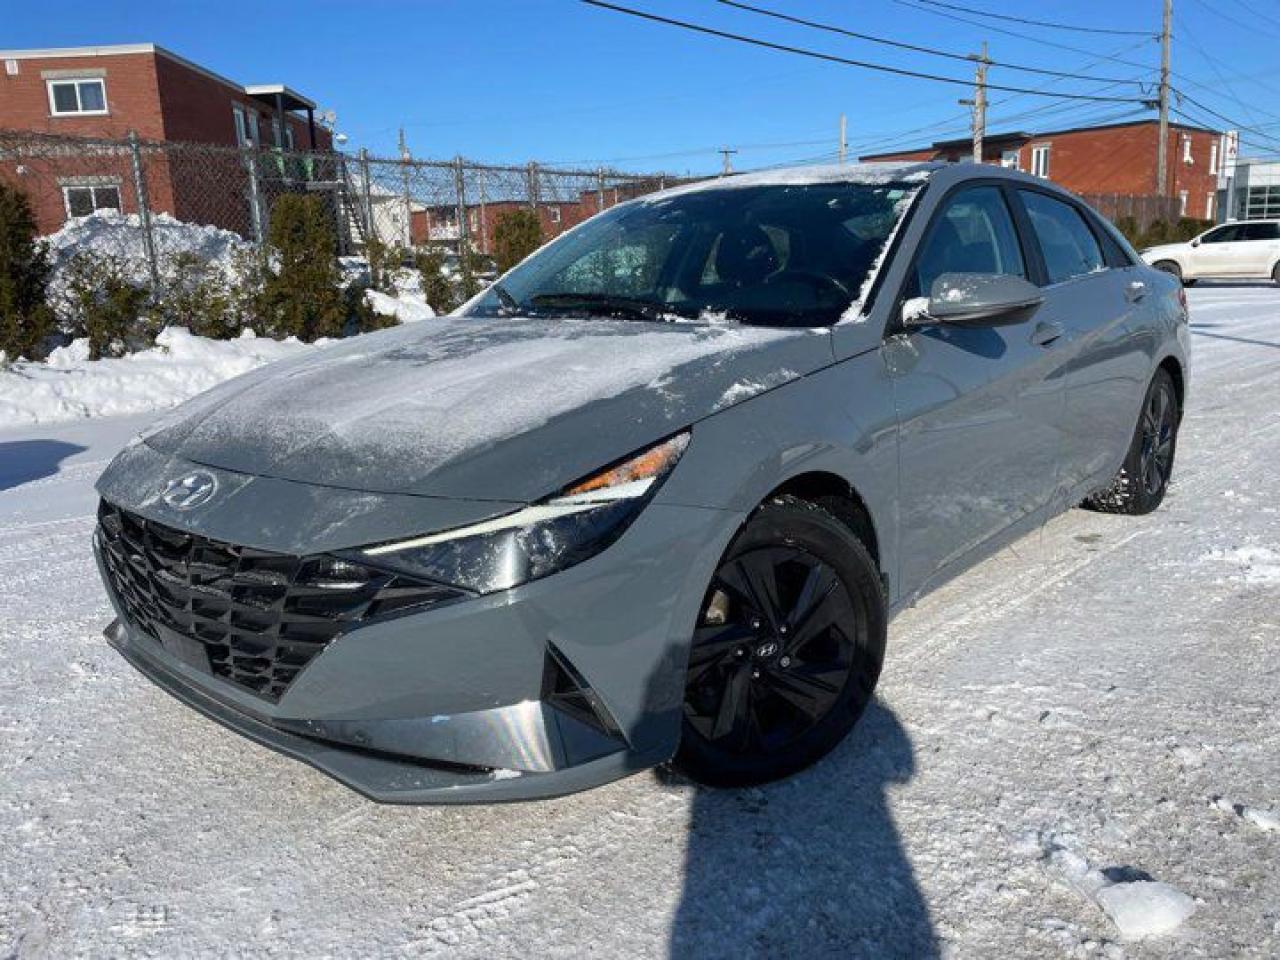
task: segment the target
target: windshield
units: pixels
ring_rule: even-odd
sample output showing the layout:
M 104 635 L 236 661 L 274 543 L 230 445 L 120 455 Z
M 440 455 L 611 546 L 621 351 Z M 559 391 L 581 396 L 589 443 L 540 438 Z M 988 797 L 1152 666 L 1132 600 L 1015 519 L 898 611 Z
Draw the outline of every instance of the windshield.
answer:
M 650 321 L 701 320 L 776 326 L 823 326 L 835 323 L 857 297 L 918 183 L 816 183 L 710 188 L 630 203 L 603 213 L 522 262 L 466 311 L 470 316 L 601 316 Z

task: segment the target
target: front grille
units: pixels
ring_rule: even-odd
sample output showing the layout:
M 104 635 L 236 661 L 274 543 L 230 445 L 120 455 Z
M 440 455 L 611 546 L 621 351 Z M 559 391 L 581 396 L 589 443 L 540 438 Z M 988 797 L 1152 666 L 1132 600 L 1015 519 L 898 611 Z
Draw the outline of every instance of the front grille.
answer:
M 328 555 L 295 556 L 233 545 L 176 529 L 143 518 L 102 501 L 97 534 L 110 588 L 133 626 L 167 646 L 162 627 L 190 641 L 198 659 L 207 654 L 208 670 L 272 702 L 278 699 L 301 670 L 337 636 L 374 619 L 467 596 L 464 592 L 444 585 L 413 579 Z

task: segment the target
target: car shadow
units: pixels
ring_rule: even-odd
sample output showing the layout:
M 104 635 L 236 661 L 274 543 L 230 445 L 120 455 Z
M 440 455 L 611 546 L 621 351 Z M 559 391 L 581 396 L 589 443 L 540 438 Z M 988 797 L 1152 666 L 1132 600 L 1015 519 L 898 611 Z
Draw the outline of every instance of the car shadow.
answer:
M 88 448 L 79 445 L 60 441 L 39 439 L 18 441 L 0 442 L 0 490 L 8 489 L 56 474 L 63 460 Z
M 846 741 L 824 761 L 801 775 L 761 788 L 741 790 L 697 790 L 689 827 L 683 892 L 669 939 L 671 958 L 816 957 L 932 958 L 940 955 L 928 911 L 891 815 L 887 794 L 891 785 L 905 783 L 914 773 L 913 749 L 904 729 L 892 712 L 875 701 Z

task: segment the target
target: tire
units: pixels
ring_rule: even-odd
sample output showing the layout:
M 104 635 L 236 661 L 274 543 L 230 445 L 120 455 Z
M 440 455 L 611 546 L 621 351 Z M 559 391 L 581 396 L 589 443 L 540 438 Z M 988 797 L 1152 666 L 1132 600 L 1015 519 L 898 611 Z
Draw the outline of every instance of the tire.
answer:
M 1182 279 L 1182 283 L 1184 287 L 1193 287 L 1199 282 L 1198 279 Z
M 792 497 L 779 497 L 758 509 L 727 549 L 709 585 L 692 642 L 686 684 L 681 741 L 672 766 L 691 779 L 709 786 L 750 786 L 786 777 L 813 764 L 841 742 L 869 704 L 883 664 L 886 635 L 885 599 L 877 566 L 862 542 L 830 512 Z
M 1167 260 L 1161 260 L 1152 264 L 1153 268 L 1162 272 L 1172 275 L 1182 281 L 1182 271 L 1180 267 L 1176 262 Z
M 1278 285 L 1280 285 L 1280 262 L 1278 262 L 1273 268 L 1271 275 L 1272 280 Z
M 1175 386 L 1169 372 L 1159 368 L 1147 390 L 1132 441 L 1125 459 L 1111 486 L 1086 500 L 1085 507 L 1103 512 L 1130 515 L 1142 515 L 1152 512 L 1161 504 L 1169 485 L 1176 451 L 1177 433 L 1181 417 Z

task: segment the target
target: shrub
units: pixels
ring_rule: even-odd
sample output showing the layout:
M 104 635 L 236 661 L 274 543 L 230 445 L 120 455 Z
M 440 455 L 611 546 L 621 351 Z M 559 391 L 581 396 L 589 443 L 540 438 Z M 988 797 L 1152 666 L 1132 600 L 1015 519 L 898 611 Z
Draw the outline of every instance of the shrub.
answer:
M 0 350 L 13 358 L 24 356 L 33 360 L 42 352 L 44 340 L 53 329 L 53 315 L 46 303 L 46 293 L 51 270 L 45 246 L 36 239 L 36 226 L 28 199 L 22 191 L 0 182 Z
M 284 194 L 273 205 L 268 239 L 273 253 L 274 264 L 267 272 L 259 300 L 261 317 L 267 334 L 278 337 L 296 336 L 305 341 L 342 335 L 346 322 L 346 306 L 335 253 L 336 241 L 333 223 L 321 197 L 301 194 Z
M 369 265 L 370 283 L 373 288 L 392 295 L 396 293 L 394 281 L 395 272 L 400 268 L 406 257 L 405 249 L 393 244 L 387 244 L 375 238 L 370 238 L 365 247 L 366 258 Z
M 1178 241 L 1188 241 L 1206 230 L 1212 225 L 1212 221 L 1196 218 L 1181 217 L 1172 231 Z
M 1116 219 L 1114 224 L 1117 229 L 1134 247 L 1138 247 L 1142 238 L 1143 232 L 1136 219 L 1131 216 L 1123 216 Z
M 420 276 L 421 289 L 425 300 L 438 315 L 446 314 L 457 306 L 457 302 L 452 285 L 443 272 L 444 260 L 444 253 L 434 247 L 416 254 L 415 264 Z
M 520 209 L 502 213 L 495 222 L 493 233 L 494 252 L 499 272 L 505 272 L 529 255 L 542 244 L 541 220 L 535 210 Z
M 131 280 L 129 266 L 117 257 L 81 251 L 71 259 L 66 272 L 66 298 L 73 336 L 89 338 L 89 359 L 96 360 L 105 357 L 119 357 L 132 350 L 150 345 L 154 340 L 155 327 L 147 312 L 149 293 Z
M 178 325 L 187 327 L 193 334 L 214 339 L 229 339 L 237 336 L 242 328 L 241 313 L 242 299 L 220 269 L 202 257 L 189 251 L 184 251 L 174 255 L 166 265 L 161 301 L 155 312 L 160 325 Z

